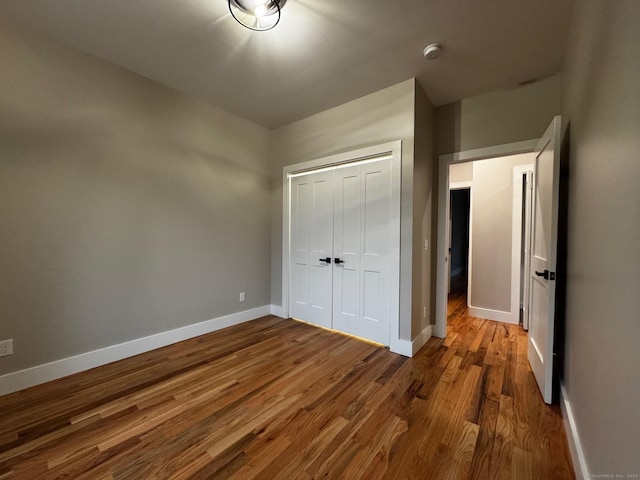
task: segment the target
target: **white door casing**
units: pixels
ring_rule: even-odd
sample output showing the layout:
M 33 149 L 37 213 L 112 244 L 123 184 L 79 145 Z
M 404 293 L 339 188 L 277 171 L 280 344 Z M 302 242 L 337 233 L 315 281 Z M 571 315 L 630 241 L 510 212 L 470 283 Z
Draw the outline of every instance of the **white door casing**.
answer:
M 545 402 L 550 404 L 552 400 L 555 305 L 557 246 L 557 236 L 559 197 L 561 116 L 556 116 L 538 143 L 534 152 L 536 156 L 535 168 L 534 205 L 530 267 L 531 271 L 530 316 L 528 343 L 528 359 Z
M 527 233 L 530 229 L 530 218 L 526 216 L 526 199 L 523 197 L 530 198 L 527 191 L 523 196 L 523 177 L 527 178 L 528 174 L 533 168 L 533 164 L 521 165 L 513 167 L 513 196 L 512 219 L 512 247 L 511 270 L 511 297 L 510 318 L 509 323 L 516 324 L 520 324 L 521 296 L 521 291 L 523 284 L 523 271 L 528 263 L 528 259 L 522 266 L 523 251 L 526 241 Z M 523 210 L 523 202 L 525 206 Z M 523 232 L 523 224 L 525 228 Z
M 530 310 L 529 306 L 530 288 L 530 261 L 531 241 L 532 219 L 533 202 L 534 172 L 528 171 L 526 177 L 526 184 L 524 212 L 525 216 L 524 221 L 524 227 L 523 256 L 524 260 L 523 283 L 523 299 L 522 303 L 523 319 L 523 329 L 529 330 L 529 318 Z

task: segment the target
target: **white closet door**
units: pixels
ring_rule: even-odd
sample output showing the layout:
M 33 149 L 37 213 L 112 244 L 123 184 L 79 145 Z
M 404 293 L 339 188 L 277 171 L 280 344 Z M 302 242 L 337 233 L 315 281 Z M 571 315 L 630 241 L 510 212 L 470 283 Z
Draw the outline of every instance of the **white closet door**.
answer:
M 334 180 L 335 184 L 334 211 L 334 258 L 333 315 L 334 329 L 354 335 L 361 336 L 360 327 L 360 281 L 361 261 L 362 186 L 361 169 L 360 165 L 354 165 L 336 170 Z
M 332 255 L 333 233 L 333 171 L 327 171 L 294 177 L 291 182 L 291 256 L 290 313 L 292 317 L 328 328 L 332 328 Z
M 391 165 L 389 159 L 335 169 L 334 192 L 334 258 L 333 319 L 335 329 L 383 344 L 389 345 L 389 330 L 391 287 L 390 283 L 391 265 L 390 247 L 391 231 Z

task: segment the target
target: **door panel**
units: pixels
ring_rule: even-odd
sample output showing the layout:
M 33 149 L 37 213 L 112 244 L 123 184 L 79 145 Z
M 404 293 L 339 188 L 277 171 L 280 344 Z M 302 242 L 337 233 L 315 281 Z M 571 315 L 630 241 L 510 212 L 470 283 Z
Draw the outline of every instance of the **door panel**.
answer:
M 363 296 L 364 300 L 363 305 L 363 315 L 365 319 L 376 321 L 378 320 L 381 308 L 380 303 L 381 290 L 380 285 L 380 275 L 378 272 L 364 271 L 363 292 Z
M 310 231 L 311 259 L 310 266 L 310 303 L 309 322 L 328 328 L 331 328 L 332 304 L 331 300 L 332 282 L 332 267 L 331 262 L 324 262 L 320 259 L 331 258 L 333 247 L 333 206 L 332 202 L 333 194 L 333 176 L 331 172 L 314 173 L 313 180 L 312 207 Z
M 390 218 L 391 182 L 390 159 L 346 167 L 336 170 L 334 246 L 334 256 L 345 262 L 334 265 L 334 328 L 341 331 L 384 344 L 389 344 L 390 292 Z
M 557 233 L 559 190 L 559 150 L 561 122 L 560 117 L 556 116 L 536 147 L 533 226 L 530 265 L 530 282 L 531 286 L 528 358 L 535 377 L 545 402 L 550 404 L 552 400 L 553 372 L 553 340 L 555 316 L 555 281 L 557 246 Z
M 384 194 L 382 190 L 382 180 L 380 171 L 376 171 L 364 174 L 364 229 L 364 255 L 380 255 L 381 247 L 383 241 L 382 237 L 387 232 L 383 231 L 384 226 L 382 225 Z
M 360 312 L 359 307 L 360 283 L 361 223 L 361 169 L 359 165 L 339 168 L 335 171 L 334 210 L 334 257 L 344 263 L 334 264 L 334 329 L 354 335 L 360 336 L 359 322 Z
M 332 305 L 332 263 L 320 260 L 332 257 L 333 229 L 333 172 L 329 171 L 293 177 L 291 188 L 291 235 L 292 269 L 290 311 L 292 317 L 329 328 L 331 327 Z
M 531 327 L 529 333 L 531 345 L 535 348 L 536 362 L 544 362 L 544 353 L 547 347 L 547 322 L 544 321 L 544 315 L 548 301 L 547 289 L 541 280 L 537 279 L 533 281 L 532 290 L 532 316 Z
M 390 276 L 391 272 L 390 257 L 390 234 L 389 227 L 391 216 L 390 206 L 391 192 L 391 165 L 389 160 L 361 165 L 364 183 L 363 188 L 364 200 L 362 204 L 364 224 L 362 235 L 363 254 L 361 260 L 362 270 L 361 274 L 363 289 L 362 293 L 363 313 L 360 323 L 360 336 L 379 343 L 388 344 L 390 313 Z
M 291 271 L 292 276 L 290 302 L 291 317 L 302 319 L 307 319 L 309 315 L 309 263 L 310 219 L 311 191 L 312 185 L 309 177 L 301 177 L 293 179 L 291 187 Z

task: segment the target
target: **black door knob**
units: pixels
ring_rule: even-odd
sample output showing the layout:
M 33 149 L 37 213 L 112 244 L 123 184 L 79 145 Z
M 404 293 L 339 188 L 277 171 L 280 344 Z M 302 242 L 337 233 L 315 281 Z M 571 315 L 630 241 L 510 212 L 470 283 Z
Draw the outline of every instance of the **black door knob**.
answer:
M 335 264 L 341 264 L 345 263 L 344 261 L 339 258 L 335 258 L 334 260 Z
M 327 264 L 331 263 L 331 259 L 330 257 L 326 257 L 324 258 L 320 258 L 319 261 L 322 262 L 327 263 Z
M 535 274 L 538 276 L 543 277 L 545 280 L 549 280 L 549 270 L 544 270 L 543 272 L 535 271 Z

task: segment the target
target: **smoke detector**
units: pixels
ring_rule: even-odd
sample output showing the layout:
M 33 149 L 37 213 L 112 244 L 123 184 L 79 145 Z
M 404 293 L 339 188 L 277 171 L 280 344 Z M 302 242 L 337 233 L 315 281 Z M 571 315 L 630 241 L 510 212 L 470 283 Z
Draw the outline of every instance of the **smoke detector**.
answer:
M 436 43 L 434 43 L 429 45 L 424 49 L 423 54 L 426 59 L 431 60 L 435 59 L 439 57 L 442 51 L 442 49 L 440 45 Z

